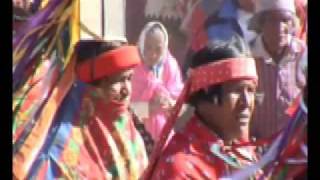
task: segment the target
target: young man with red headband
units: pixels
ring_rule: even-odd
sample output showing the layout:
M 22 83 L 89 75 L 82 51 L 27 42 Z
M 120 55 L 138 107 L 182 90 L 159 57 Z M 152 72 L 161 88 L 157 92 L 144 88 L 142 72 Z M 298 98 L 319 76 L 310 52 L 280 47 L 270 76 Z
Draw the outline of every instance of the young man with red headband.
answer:
M 41 132 L 36 127 L 32 129 L 29 136 L 32 136 L 39 140 L 45 142 L 40 146 L 36 146 L 28 143 L 28 139 L 22 143 L 13 156 L 13 174 L 16 179 L 55 179 L 59 178 L 68 179 L 138 179 L 147 165 L 147 157 L 144 143 L 134 124 L 132 114 L 128 111 L 128 107 L 131 91 L 131 77 L 133 72 L 133 68 L 140 63 L 139 53 L 136 47 L 125 45 L 92 41 L 82 42 L 78 46 L 76 72 L 78 80 L 76 80 L 60 106 L 49 130 L 46 134 L 38 134 Z
M 293 104 L 288 108 L 286 112 L 290 117 L 290 119 L 284 129 L 270 140 L 263 139 L 258 140 L 255 144 L 258 145 L 258 141 L 265 143 L 261 143 L 269 146 L 265 154 L 263 154 L 258 162 L 242 169 L 230 176 L 226 177 L 228 179 L 238 180 L 246 179 L 259 170 L 263 170 L 263 174 L 262 179 L 289 179 L 298 180 L 307 179 L 308 161 L 307 124 L 308 126 L 308 108 L 307 104 L 308 100 L 308 92 L 307 72 L 308 61 L 306 58 L 299 60 L 295 69 L 296 71 L 296 80 L 301 92 L 296 98 Z
M 149 165 L 148 169 L 144 175 L 144 179 L 217 179 L 255 161 L 256 157 L 253 148 L 241 148 L 239 143 L 248 140 L 248 134 L 249 126 L 255 102 L 255 95 L 258 78 L 256 72 L 255 61 L 250 56 L 244 42 L 241 38 L 234 38 L 230 42 L 218 44 L 212 47 L 206 47 L 197 52 L 193 58 L 190 73 L 183 92 L 178 100 L 171 118 L 165 127 L 163 132 L 164 136 L 156 146 Z M 182 106 L 187 101 L 190 105 L 178 120 L 177 117 Z M 173 126 L 176 132 L 171 139 L 167 140 L 165 135 L 172 129 Z M 167 141 L 167 147 L 163 146 Z

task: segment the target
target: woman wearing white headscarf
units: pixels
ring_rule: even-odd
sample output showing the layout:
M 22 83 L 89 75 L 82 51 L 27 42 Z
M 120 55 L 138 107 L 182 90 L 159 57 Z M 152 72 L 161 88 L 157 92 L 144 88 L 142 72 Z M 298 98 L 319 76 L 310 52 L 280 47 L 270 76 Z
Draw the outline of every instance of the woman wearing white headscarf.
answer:
M 159 22 L 150 22 L 146 24 L 141 33 L 138 42 L 138 47 L 143 63 L 135 68 L 134 74 L 132 78 L 132 87 L 133 91 L 132 96 L 132 102 L 149 102 L 150 111 L 149 114 L 149 118 L 145 122 L 146 128 L 150 133 L 155 141 L 157 141 L 161 133 L 162 128 L 166 121 L 166 114 L 174 104 L 182 89 L 183 85 L 180 69 L 175 58 L 170 54 L 168 47 L 168 35 L 164 26 Z

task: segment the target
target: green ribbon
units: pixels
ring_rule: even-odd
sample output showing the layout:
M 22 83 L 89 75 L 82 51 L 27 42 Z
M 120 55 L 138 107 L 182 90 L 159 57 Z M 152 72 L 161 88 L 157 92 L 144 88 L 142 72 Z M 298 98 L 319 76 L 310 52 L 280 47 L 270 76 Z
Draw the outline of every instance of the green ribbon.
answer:
M 210 148 L 210 151 L 216 156 L 221 159 L 229 165 L 235 168 L 240 168 L 240 164 L 238 163 L 237 158 L 233 157 L 229 156 L 231 155 L 224 154 L 221 150 L 221 145 L 217 144 L 212 144 Z

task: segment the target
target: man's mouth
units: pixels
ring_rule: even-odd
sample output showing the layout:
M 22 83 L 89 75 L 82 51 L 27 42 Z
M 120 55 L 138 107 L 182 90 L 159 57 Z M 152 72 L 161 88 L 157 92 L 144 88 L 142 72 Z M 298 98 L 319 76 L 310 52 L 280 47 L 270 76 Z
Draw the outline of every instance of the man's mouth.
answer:
M 250 117 L 249 113 L 240 113 L 237 117 L 238 121 L 242 124 L 240 125 L 245 125 L 249 123 L 250 119 Z
M 129 100 L 129 96 L 124 96 L 118 95 L 120 96 L 114 96 L 113 100 L 120 102 L 125 102 Z
M 125 95 L 127 96 L 120 96 L 119 101 L 123 101 L 121 102 L 125 101 L 128 101 L 129 100 L 129 96 Z

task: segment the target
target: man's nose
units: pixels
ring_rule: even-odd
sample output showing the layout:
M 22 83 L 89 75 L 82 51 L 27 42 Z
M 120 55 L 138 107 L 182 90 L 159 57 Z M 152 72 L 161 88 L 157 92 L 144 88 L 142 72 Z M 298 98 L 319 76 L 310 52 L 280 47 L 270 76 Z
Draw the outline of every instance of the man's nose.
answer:
M 249 106 L 249 103 L 251 99 L 250 100 L 251 97 L 248 91 L 244 90 L 241 94 L 240 99 L 241 104 L 245 106 Z
M 289 33 L 289 25 L 287 23 L 283 22 L 279 22 L 279 30 L 283 33 Z
M 127 81 L 123 83 L 121 89 L 121 94 L 127 96 L 129 95 L 130 91 L 130 83 L 132 82 Z
M 158 58 L 157 57 L 157 53 L 155 52 L 151 52 L 151 55 L 152 59 Z

